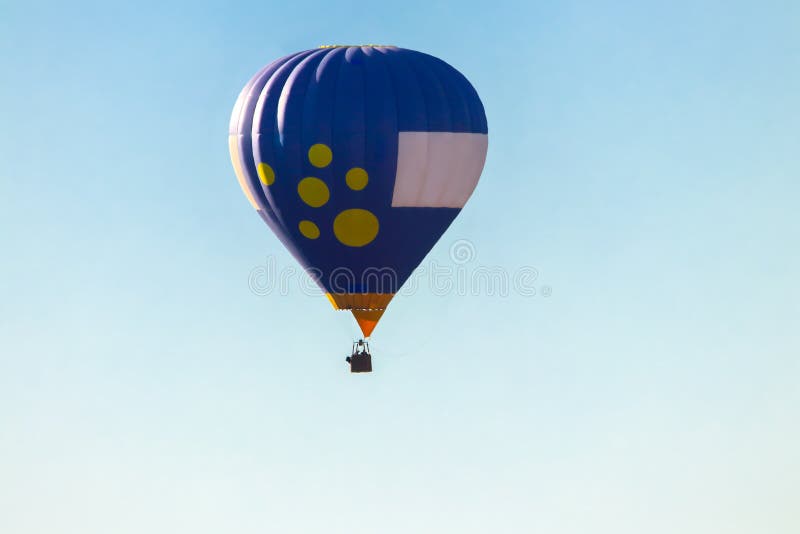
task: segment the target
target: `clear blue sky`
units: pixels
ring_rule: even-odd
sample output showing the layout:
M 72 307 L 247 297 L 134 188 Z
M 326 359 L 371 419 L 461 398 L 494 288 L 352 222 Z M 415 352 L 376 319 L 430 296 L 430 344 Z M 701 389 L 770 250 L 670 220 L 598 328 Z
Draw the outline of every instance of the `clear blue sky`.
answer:
M 133 2 L 129 4 L 2 0 L 0 8 L 0 528 L 4 534 L 278 533 L 541 532 L 549 534 L 742 533 L 796 534 L 800 529 L 800 359 L 800 210 L 800 4 L 794 1 L 332 2 Z M 248 288 L 249 273 L 272 258 L 282 270 L 295 264 L 247 204 L 230 167 L 226 143 L 228 117 L 239 89 L 258 68 L 278 56 L 322 44 L 376 42 L 418 49 L 443 58 L 468 76 L 484 100 L 490 127 L 490 156 L 474 198 L 428 259 L 451 265 L 448 248 L 458 239 L 470 240 L 478 256 L 465 267 L 537 268 L 537 296 L 437 295 L 427 287 L 395 300 L 375 333 L 376 373 L 351 377 L 342 359 L 356 330 L 350 318 L 292 284 L 286 294 L 256 295 Z

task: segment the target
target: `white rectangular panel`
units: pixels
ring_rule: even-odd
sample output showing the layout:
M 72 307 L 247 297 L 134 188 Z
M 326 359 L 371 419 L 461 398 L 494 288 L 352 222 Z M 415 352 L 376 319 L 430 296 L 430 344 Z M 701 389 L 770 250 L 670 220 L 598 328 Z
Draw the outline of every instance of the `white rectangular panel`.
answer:
M 476 186 L 485 162 L 488 145 L 488 138 L 487 134 L 443 132 L 399 132 L 397 170 L 392 201 L 392 207 L 446 207 L 459 208 L 463 207 Z

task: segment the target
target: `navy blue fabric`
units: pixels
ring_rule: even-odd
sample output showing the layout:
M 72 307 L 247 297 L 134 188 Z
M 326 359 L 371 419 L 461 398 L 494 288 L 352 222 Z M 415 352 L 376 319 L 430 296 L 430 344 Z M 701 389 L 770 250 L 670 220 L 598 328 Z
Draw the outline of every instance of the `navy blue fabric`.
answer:
M 396 293 L 461 210 L 457 208 L 391 208 L 391 201 L 396 171 L 399 131 L 418 131 L 488 133 L 484 111 L 476 91 L 463 75 L 441 60 L 419 52 L 392 47 L 339 47 L 304 51 L 277 60 L 260 71 L 242 91 L 231 119 L 231 133 L 237 136 L 242 168 L 255 192 L 259 214 L 304 267 L 316 273 L 319 285 L 329 292 Z M 341 211 L 356 208 L 368 210 L 378 218 L 380 226 L 376 239 L 362 247 L 348 247 L 336 240 L 332 222 Z M 318 209 L 305 204 L 298 194 L 297 184 L 309 175 L 324 180 L 330 191 L 330 200 Z M 308 161 L 308 149 L 319 142 L 331 148 L 334 160 L 326 168 L 317 168 Z M 365 168 L 369 177 L 367 186 L 359 191 L 351 190 L 344 180 L 348 170 L 355 167 Z M 256 166 L 264 161 L 274 169 L 275 181 L 270 187 L 260 183 Z M 298 223 L 303 220 L 313 221 L 320 229 L 319 239 L 309 239 L 299 232 Z M 364 274 L 370 270 L 388 268 L 394 272 L 391 283 Z M 342 271 L 351 275 L 346 288 L 342 288 Z

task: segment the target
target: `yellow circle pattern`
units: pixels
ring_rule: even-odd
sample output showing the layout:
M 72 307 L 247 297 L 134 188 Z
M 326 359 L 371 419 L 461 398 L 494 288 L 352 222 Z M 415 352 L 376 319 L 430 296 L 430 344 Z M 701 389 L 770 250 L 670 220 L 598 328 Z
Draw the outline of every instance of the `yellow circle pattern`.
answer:
M 318 168 L 323 168 L 329 165 L 332 160 L 332 151 L 327 145 L 318 143 L 311 146 L 308 152 L 308 158 L 312 165 Z
M 265 185 L 269 186 L 273 184 L 275 180 L 275 176 L 274 171 L 271 166 L 266 163 L 259 163 L 257 167 L 257 173 L 261 182 Z
M 346 174 L 345 180 L 349 188 L 353 190 L 359 191 L 365 188 L 368 182 L 368 173 L 362 168 L 356 167 L 350 169 Z
M 380 225 L 377 217 L 370 211 L 358 208 L 344 210 L 336 216 L 333 223 L 333 232 L 339 242 L 350 247 L 361 247 L 370 243 L 377 237 Z M 298 183 L 297 190 L 300 197 L 307 205 L 317 208 L 325 205 L 330 200 L 330 190 L 325 182 L 315 177 L 305 177 Z M 309 163 L 318 168 L 327 167 L 332 161 L 333 156 L 330 148 L 326 144 L 318 143 L 311 146 L 308 151 Z M 345 178 L 346 184 L 351 190 L 358 191 L 362 190 L 367 186 L 369 179 L 367 171 L 360 167 L 353 167 L 347 171 Z M 301 220 L 298 224 L 299 232 L 308 239 L 318 239 L 321 234 L 318 225 L 309 220 Z M 257 165 L 257 173 L 261 182 L 269 187 L 275 180 L 275 173 L 271 166 L 262 162 Z
M 325 182 L 315 177 L 305 177 L 298 184 L 298 194 L 305 203 L 313 207 L 320 207 L 327 203 L 330 197 L 330 192 Z
M 298 225 L 300 233 L 307 238 L 312 239 L 317 239 L 320 235 L 320 231 L 317 225 L 311 221 L 307 220 L 302 220 Z
M 374 240 L 378 233 L 379 229 L 379 222 L 376 216 L 368 210 L 360 209 L 349 209 L 343 211 L 336 216 L 333 225 L 333 230 L 336 237 L 342 244 L 352 247 L 360 247 L 366 245 Z

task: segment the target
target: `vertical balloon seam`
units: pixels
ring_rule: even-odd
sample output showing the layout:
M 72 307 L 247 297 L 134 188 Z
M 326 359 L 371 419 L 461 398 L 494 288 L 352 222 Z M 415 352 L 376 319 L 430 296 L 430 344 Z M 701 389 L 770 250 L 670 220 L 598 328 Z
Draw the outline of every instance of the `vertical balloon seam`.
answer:
M 294 60 L 300 61 L 302 57 L 308 56 L 309 51 L 302 51 L 285 57 L 280 63 L 276 62 L 275 67 L 265 78 L 258 94 L 254 96 L 255 102 L 249 110 L 250 126 L 249 138 L 250 144 L 250 156 L 253 162 L 252 167 L 254 174 L 249 173 L 249 180 L 254 186 L 267 209 L 263 210 L 273 221 L 275 225 L 285 237 L 289 239 L 283 219 L 281 210 L 276 208 L 271 198 L 272 194 L 260 180 L 257 173 L 258 161 L 256 155 L 256 148 L 257 142 L 262 135 L 261 128 L 262 117 L 266 106 L 258 106 L 265 93 L 271 86 L 276 75 L 284 70 L 288 64 Z M 275 163 L 265 162 L 275 168 Z
M 474 133 L 480 133 L 487 134 L 488 130 L 486 122 L 485 111 L 476 90 L 470 81 L 457 69 L 445 61 L 429 54 L 422 52 L 417 52 L 421 55 L 426 57 L 430 63 L 438 65 L 440 72 L 446 71 L 452 78 L 454 86 L 458 88 L 463 97 L 468 110 L 471 123 L 470 131 Z
M 351 121 L 355 120 L 353 116 L 348 116 L 348 111 L 352 111 L 356 108 L 352 105 L 353 96 L 349 92 L 354 85 L 353 81 L 357 73 L 363 81 L 364 75 L 363 69 L 357 62 L 353 61 L 357 48 L 348 47 L 344 49 L 344 54 L 337 70 L 337 75 L 331 137 L 333 152 L 338 155 L 338 159 L 335 158 L 333 166 L 334 174 L 343 170 L 341 159 L 352 152 L 349 148 L 353 145 L 351 133 L 353 129 Z M 360 283 L 352 280 L 353 284 L 347 293 L 356 293 L 361 290 Z M 363 122 L 356 130 L 363 133 L 364 127 Z M 347 249 L 346 253 L 350 255 L 353 251 Z M 346 208 L 345 204 L 340 204 L 340 208 Z M 363 105 L 363 93 L 360 105 Z M 343 201 L 337 199 L 337 204 Z M 356 273 L 352 273 L 354 278 Z
M 238 135 L 239 131 L 239 125 L 242 113 L 243 103 L 252 87 L 254 80 L 258 78 L 268 67 L 264 67 L 250 79 L 240 92 L 235 103 L 229 122 L 229 135 Z
M 331 87 L 333 87 L 331 103 L 331 119 L 328 125 L 330 130 L 329 135 L 331 149 L 333 149 L 335 137 L 336 111 L 338 108 L 339 86 L 339 81 L 342 73 L 343 65 L 346 61 L 346 48 L 339 48 L 334 52 L 337 56 L 337 63 L 336 67 L 333 71 L 334 77 Z M 334 158 L 336 157 L 334 153 Z
M 318 84 L 317 75 L 317 70 L 326 59 L 336 52 L 335 50 L 323 50 L 321 54 L 313 56 L 319 60 L 314 61 L 312 66 L 310 63 L 304 67 L 311 69 L 305 88 L 299 121 L 301 125 L 298 132 L 300 140 L 301 148 L 299 156 L 301 159 L 299 168 L 304 169 L 308 160 L 308 151 L 311 146 L 319 142 L 319 139 L 306 139 L 305 118 L 311 96 L 310 88 L 314 84 Z M 318 279 L 314 281 L 324 292 L 328 292 L 327 285 L 323 279 Z M 315 93 L 313 97 L 314 99 L 314 109 L 318 111 L 318 101 L 320 97 L 320 93 Z M 323 224 L 317 220 L 316 222 L 321 229 Z M 324 169 L 318 169 L 314 172 L 324 172 Z M 322 179 L 330 188 L 331 184 Z M 315 269 L 318 265 L 310 265 Z M 328 172 L 329 177 L 332 174 Z
M 398 61 L 404 64 L 406 71 L 412 75 L 413 80 L 416 84 L 424 112 L 424 122 L 426 126 L 426 131 L 430 131 L 430 118 L 431 114 L 429 108 L 429 104 L 427 100 L 418 75 L 408 60 L 402 54 L 401 53 L 398 57 Z M 427 147 L 425 154 L 426 161 L 423 167 L 426 177 L 429 163 L 430 139 L 427 135 L 426 140 Z M 423 189 L 421 184 L 417 189 L 415 198 L 416 204 L 420 204 L 420 199 Z M 399 141 L 399 131 L 398 136 L 398 143 Z M 424 179 L 421 183 L 424 183 Z
M 473 120 L 478 120 L 478 125 L 475 129 L 478 133 L 482 133 L 488 135 L 488 122 L 486 116 L 484 107 L 477 91 L 470 81 L 457 69 L 453 68 L 453 75 L 461 81 L 461 85 L 467 92 L 467 101 Z M 448 65 L 446 62 L 438 58 L 433 58 L 444 65 Z
M 315 92 L 312 100 L 312 93 L 311 89 L 317 82 L 316 73 L 322 63 L 329 55 L 328 50 L 317 50 L 302 63 L 302 68 L 308 72 L 304 85 L 301 102 L 296 103 L 299 110 L 297 118 L 298 123 L 297 134 L 300 141 L 300 150 L 296 155 L 299 165 L 296 166 L 299 174 L 295 178 L 298 182 L 305 177 L 313 175 L 306 171 L 309 159 L 308 152 L 311 146 L 317 143 L 318 139 L 307 139 L 306 121 L 309 104 L 314 104 L 314 110 L 318 111 L 317 101 L 313 101 L 320 96 Z M 312 222 L 319 228 L 323 226 L 318 218 L 312 218 Z M 324 292 L 326 290 L 321 280 L 317 279 L 316 283 Z M 314 262 L 309 262 L 310 267 L 315 268 Z M 314 175 L 325 181 L 324 176 L 320 176 Z M 298 78 L 305 74 L 298 73 Z
M 329 102 L 325 102 L 325 95 L 331 93 L 322 89 L 329 86 L 332 71 L 331 66 L 338 54 L 338 49 L 324 49 L 313 64 L 308 64 L 304 67 L 309 70 L 309 77 L 305 85 L 302 103 L 298 104 L 300 108 L 299 118 L 300 126 L 298 130 L 300 150 L 298 156 L 300 160 L 297 179 L 305 177 L 318 177 L 329 186 L 330 168 L 317 168 L 310 161 L 308 151 L 314 144 L 321 143 L 330 148 L 330 133 L 327 138 L 323 131 L 330 124 L 330 120 L 323 120 L 322 111 L 331 113 Z M 319 218 L 325 219 L 325 212 L 321 210 L 312 217 L 320 230 L 324 240 L 324 234 L 327 227 Z M 315 283 L 327 294 L 327 285 L 321 278 L 317 278 Z M 319 258 L 319 252 L 310 248 L 310 252 L 315 258 L 313 267 L 317 268 L 316 262 Z M 307 241 L 300 239 L 304 247 L 308 245 Z
M 454 130 L 460 131 L 466 128 L 466 132 L 482 134 L 488 137 L 485 116 L 482 104 L 474 88 L 463 74 L 443 60 L 422 52 L 415 52 L 419 57 L 423 58 L 433 73 L 447 89 L 446 93 L 454 98 L 458 97 L 459 108 L 465 113 L 464 118 L 469 124 L 458 125 Z M 454 102 L 450 101 L 451 122 L 455 125 L 456 117 L 453 107 Z M 437 200 L 441 200 L 446 190 L 442 190 Z M 467 198 L 471 197 L 474 187 Z M 485 162 L 485 153 L 482 161 Z M 475 185 L 477 186 L 477 179 Z
M 275 156 L 273 163 L 265 162 L 284 175 L 276 178 L 285 181 L 289 179 L 283 172 L 282 160 L 276 156 L 282 152 L 275 145 L 277 138 L 277 107 L 279 103 L 280 95 L 288 78 L 295 67 L 311 54 L 313 50 L 306 50 L 293 56 L 276 70 L 264 86 L 259 97 L 259 102 L 254 111 L 253 132 L 255 138 L 255 129 L 259 129 L 259 146 L 269 147 L 269 153 Z M 283 210 L 278 207 L 271 190 L 261 186 L 268 203 L 275 214 L 282 232 L 288 239 L 292 236 L 284 217 Z M 305 268 L 305 256 L 295 245 L 293 254 Z M 271 100 L 273 91 L 278 93 L 273 107 Z M 264 125 L 265 119 L 270 125 L 269 132 L 265 131 Z
M 397 145 L 395 159 L 395 175 L 392 181 L 392 192 L 390 198 L 390 204 L 392 203 L 396 186 L 397 172 L 397 157 L 399 153 L 399 138 L 402 126 L 401 113 L 402 106 L 400 104 L 401 95 L 399 89 L 401 85 L 397 82 L 400 76 L 396 64 L 399 55 L 392 50 L 379 49 L 384 58 L 384 64 L 393 88 L 393 98 L 395 111 L 396 129 L 396 141 Z M 406 97 L 410 98 L 409 92 L 406 90 Z
M 338 62 L 335 69 L 333 70 L 334 78 L 332 85 L 331 113 L 331 119 L 329 123 L 330 131 L 329 137 L 331 145 L 330 149 L 333 149 L 335 136 L 336 112 L 338 108 L 339 87 L 339 83 L 342 73 L 343 65 L 346 61 L 346 48 L 341 48 L 337 49 L 333 49 L 332 53 L 336 53 Z M 344 307 L 340 307 L 338 302 L 331 298 L 332 302 L 336 303 L 336 309 L 345 309 Z M 331 295 L 330 284 L 326 284 L 325 290 Z M 336 157 L 334 153 L 334 158 Z
M 280 58 L 271 62 L 267 65 L 259 70 L 256 74 L 251 77 L 241 91 L 234 106 L 229 126 L 229 134 L 241 134 L 240 126 L 245 107 L 245 103 L 253 88 L 257 83 L 260 77 L 262 77 L 267 70 L 285 58 Z
M 331 57 L 330 62 L 336 62 L 336 64 L 331 64 L 329 72 L 321 74 L 320 83 L 323 76 L 334 76 L 330 83 L 331 90 L 330 107 L 330 119 L 326 127 L 329 129 L 327 138 L 331 149 L 333 145 L 335 114 L 338 82 L 345 51 L 343 48 L 334 48 L 327 51 L 326 57 Z M 335 309 L 340 309 L 337 302 L 331 296 L 330 285 L 329 280 L 320 280 L 318 283 L 328 296 Z
M 430 103 L 424 89 L 424 85 L 420 79 L 419 73 L 415 68 L 414 62 L 408 61 L 411 70 L 414 74 L 418 85 L 421 91 L 426 110 L 426 120 L 427 126 L 425 131 L 430 132 L 432 128 L 431 125 L 432 115 L 430 107 Z M 430 156 L 431 152 L 431 137 L 429 134 L 426 138 L 426 143 L 427 147 L 426 152 L 425 179 L 421 181 L 420 186 L 417 192 L 417 204 L 419 204 L 425 189 L 425 185 L 430 177 L 430 170 L 431 160 Z
M 359 46 L 358 51 L 363 58 L 361 62 L 362 82 L 362 93 L 363 97 L 361 102 L 362 112 L 361 116 L 362 120 L 363 142 L 363 161 L 358 165 L 363 167 L 368 159 L 369 155 L 368 150 L 368 125 L 371 124 L 367 115 L 369 111 L 367 104 L 368 92 L 368 81 L 369 73 L 366 66 L 369 59 L 363 49 Z M 364 283 L 362 272 L 362 279 L 360 284 L 361 290 L 365 295 L 365 303 L 362 305 L 369 308 L 371 299 L 369 293 L 369 289 Z M 380 222 L 379 224 L 378 236 L 380 234 Z M 376 287 L 376 291 L 380 289 Z M 374 264 L 378 261 L 373 261 Z M 373 265 L 380 267 L 380 265 Z
M 247 176 L 245 157 L 242 150 L 240 141 L 242 137 L 240 126 L 248 98 L 253 86 L 257 80 L 274 62 L 263 68 L 250 79 L 240 93 L 231 116 L 229 127 L 229 145 L 231 153 L 231 159 L 236 160 L 234 163 L 234 168 L 239 170 L 236 172 L 240 187 L 244 190 L 246 196 L 251 202 L 257 211 L 263 211 L 264 206 L 258 198 L 257 192 L 253 189 Z
M 285 135 L 286 127 L 291 118 L 287 109 L 290 104 L 291 90 L 295 88 L 294 82 L 301 76 L 306 62 L 315 54 L 313 52 L 306 55 L 299 61 L 291 66 L 286 76 L 282 81 L 274 109 L 270 109 L 270 113 L 274 113 L 273 127 L 275 132 L 271 137 L 276 163 L 282 171 L 284 178 L 281 183 L 282 188 L 289 186 L 293 189 L 299 181 L 300 177 L 289 175 L 286 170 L 296 168 L 295 161 L 290 161 L 291 154 L 287 154 Z M 294 241 L 297 237 L 296 226 L 291 224 L 284 217 L 283 222 L 286 234 Z M 303 257 L 305 263 L 309 262 L 307 256 L 304 252 L 302 247 L 296 247 L 299 255 Z M 276 141 L 280 146 L 276 147 Z
M 252 168 L 255 174 L 252 175 L 251 179 L 264 203 L 266 207 L 262 211 L 269 216 L 273 223 L 279 230 L 279 234 L 283 235 L 285 239 L 290 241 L 285 229 L 280 211 L 276 210 L 271 201 L 271 191 L 265 188 L 265 184 L 262 184 L 258 173 L 258 167 L 259 163 L 256 158 L 255 149 L 257 142 L 257 137 L 254 133 L 256 122 L 255 112 L 258 108 L 258 103 L 261 93 L 269 84 L 273 76 L 289 62 L 295 58 L 302 56 L 304 52 L 299 52 L 287 56 L 278 64 L 269 73 L 265 78 L 257 94 L 254 95 L 254 103 L 248 117 L 245 119 L 250 119 L 249 146 L 252 159 Z
M 362 47 L 354 47 L 348 51 L 352 51 L 351 57 L 352 63 L 357 69 L 360 75 L 361 98 L 359 103 L 353 107 L 354 112 L 360 111 L 360 113 L 356 113 L 357 119 L 355 130 L 362 133 L 362 137 L 360 145 L 362 161 L 357 164 L 362 167 L 367 157 L 367 108 L 366 104 L 367 94 L 367 78 L 368 74 L 365 65 L 367 60 L 361 48 Z M 368 305 L 367 287 L 365 285 L 364 274 L 362 271 L 361 278 L 353 289 L 361 294 L 360 302 L 359 306 L 363 308 Z M 378 231 L 380 234 L 380 221 Z
M 258 175 L 258 166 L 265 161 L 259 156 L 261 152 L 259 146 L 261 134 L 261 116 L 263 109 L 261 102 L 262 97 L 269 88 L 275 74 L 285 67 L 287 63 L 303 53 L 299 52 L 289 56 L 272 70 L 268 74 L 258 85 L 258 90 L 253 99 L 252 109 L 249 110 L 250 130 L 250 148 L 254 172 L 251 179 L 257 183 L 259 194 L 263 198 L 274 224 L 277 229 L 276 233 L 289 240 L 284 231 L 280 213 L 275 210 L 270 201 L 270 192 L 261 181 Z M 270 166 L 277 175 L 276 179 L 280 179 L 280 170 L 275 168 L 274 161 Z
M 395 121 L 392 130 L 386 134 L 393 146 L 394 161 L 383 163 L 394 168 L 394 174 L 396 175 L 398 140 L 398 130 L 399 126 L 397 120 L 396 90 L 392 83 L 391 74 L 386 64 L 385 54 L 379 54 L 375 52 L 376 56 L 373 62 L 374 67 L 380 70 L 383 75 L 383 83 L 386 94 L 384 94 L 382 100 L 383 106 L 390 106 L 394 108 L 394 113 Z M 376 188 L 382 185 L 384 190 L 382 196 L 390 206 L 393 193 L 394 184 L 392 179 L 392 183 L 387 183 L 375 184 Z M 385 255 L 385 252 L 380 258 L 380 266 L 389 265 L 390 261 Z M 398 279 L 398 286 L 392 288 L 394 294 L 400 289 Z M 373 123 L 373 121 L 367 120 L 367 124 Z
M 327 50 L 314 50 L 293 68 L 282 88 L 277 107 L 282 110 L 283 115 L 292 119 L 297 119 L 298 124 L 297 129 L 298 138 L 302 139 L 303 114 L 305 109 L 309 86 L 314 78 L 313 72 L 326 54 Z M 304 169 L 308 147 L 304 147 L 301 142 L 300 148 L 294 156 L 294 161 L 284 160 L 284 165 L 290 168 Z M 302 95 L 294 95 L 295 101 L 290 101 L 294 88 L 302 89 Z M 276 127 L 282 129 L 281 138 L 290 125 L 279 125 L 276 120 Z M 297 236 L 298 228 L 294 223 L 291 227 L 290 235 Z M 286 177 L 293 180 L 293 185 L 299 183 L 303 176 Z M 297 116 L 289 116 L 289 110 L 296 107 L 298 111 Z M 304 84 L 303 76 L 309 77 Z M 304 253 L 308 264 L 313 267 L 308 261 L 307 254 Z M 284 94 L 288 95 L 284 102 Z
M 381 55 L 380 65 L 385 72 L 388 80 L 387 86 L 391 89 L 392 95 L 388 100 L 393 103 L 395 120 L 395 128 L 393 133 L 395 146 L 395 159 L 394 166 L 395 170 L 391 185 L 387 187 L 389 205 L 391 206 L 392 197 L 395 185 L 397 158 L 397 152 L 399 148 L 399 135 L 401 122 L 400 117 L 399 94 L 395 82 L 397 75 L 396 71 L 392 67 L 392 61 L 389 55 L 397 57 L 395 50 L 384 48 L 379 48 L 378 51 Z M 398 277 L 397 285 L 394 289 L 395 294 L 400 290 L 401 284 Z M 384 261 L 388 264 L 390 262 Z
M 307 153 L 307 148 L 302 146 L 294 155 L 295 161 L 291 161 L 286 158 L 285 142 L 284 135 L 291 125 L 281 125 L 277 120 L 277 112 L 281 112 L 285 119 L 289 114 L 289 110 L 296 106 L 300 108 L 299 115 L 300 127 L 297 132 L 302 139 L 302 115 L 304 107 L 298 106 L 298 102 L 290 101 L 292 89 L 296 87 L 304 89 L 300 98 L 304 104 L 308 89 L 308 83 L 302 84 L 303 76 L 308 75 L 309 79 L 313 79 L 313 70 L 308 72 L 313 64 L 314 71 L 320 60 L 329 52 L 326 50 L 312 49 L 301 61 L 294 65 L 284 81 L 275 107 L 276 117 L 274 124 L 277 135 L 273 136 L 273 149 L 280 138 L 281 150 L 276 152 L 282 152 L 284 157 L 281 161 L 281 167 L 289 168 L 302 169 Z M 307 247 L 296 247 L 298 256 L 302 258 L 300 262 L 304 268 L 316 268 L 315 262 L 311 259 Z M 289 225 L 285 222 L 287 234 L 293 238 L 299 238 L 297 225 Z M 291 181 L 292 189 L 299 183 L 303 176 L 287 176 L 286 180 Z M 324 289 L 321 281 L 312 277 L 317 285 Z M 288 116 L 291 120 L 298 117 Z M 284 101 L 284 94 L 289 94 Z
M 367 116 L 368 110 L 367 102 L 368 94 L 368 74 L 366 66 L 368 59 L 362 48 L 359 46 L 359 53 L 364 57 L 361 62 L 362 80 L 362 94 L 363 96 L 361 104 L 362 108 L 362 131 L 364 132 L 363 139 L 363 161 L 357 164 L 361 167 L 365 165 L 368 158 L 368 144 L 367 139 L 369 119 Z M 361 290 L 366 292 L 367 288 L 363 286 L 363 279 Z M 380 225 L 379 227 L 378 233 L 380 233 Z
M 236 138 L 233 143 L 237 148 L 236 152 L 242 172 L 244 182 L 241 186 L 246 187 L 257 206 L 256 210 L 275 223 L 275 218 L 259 185 L 254 185 L 251 169 L 255 172 L 256 166 L 254 159 L 248 162 L 248 158 L 252 158 L 252 133 L 243 130 L 255 104 L 251 105 L 252 100 L 257 97 L 252 94 L 253 89 L 260 83 L 262 77 L 269 76 L 268 71 L 276 69 L 293 56 L 291 55 L 272 62 L 252 78 L 246 87 L 246 91 L 237 118 Z
M 373 159 L 369 157 L 368 134 L 368 125 L 374 123 L 367 114 L 371 111 L 367 105 L 367 100 L 369 97 L 368 88 L 369 73 L 366 67 L 367 60 L 364 61 L 362 83 L 363 81 L 363 92 L 364 98 L 362 102 L 363 110 L 363 117 L 364 123 L 363 127 L 364 133 L 364 161 Z M 376 299 L 373 295 L 379 292 L 383 293 L 382 287 L 376 287 L 374 291 L 368 291 L 368 287 L 361 287 L 365 294 L 365 301 L 362 305 L 367 309 L 372 309 Z M 382 260 L 380 256 L 375 262 L 377 267 L 384 267 L 379 264 Z M 370 57 L 361 47 L 360 51 L 365 57 Z M 396 291 L 397 288 L 391 288 Z
M 423 72 L 427 81 L 433 82 L 430 84 L 433 96 L 438 96 L 442 107 L 442 121 L 445 132 L 455 132 L 453 112 L 451 104 L 449 100 L 450 95 L 445 88 L 436 72 L 429 65 L 425 54 L 414 52 L 418 59 L 415 63 L 418 73 Z M 450 177 L 446 177 L 442 182 L 440 190 L 431 189 L 430 186 L 435 184 L 435 180 L 426 180 L 427 189 L 423 185 L 423 190 L 426 198 L 430 194 L 435 206 L 439 204 L 438 200 L 444 196 L 449 185 Z M 426 177 L 430 178 L 430 167 Z M 432 136 L 428 135 L 429 143 Z
M 432 56 L 426 54 L 427 61 L 431 64 L 435 71 L 447 81 L 442 83 L 449 83 L 452 91 L 454 91 L 464 115 L 464 127 L 469 134 L 475 135 L 480 133 L 474 123 L 474 118 L 469 103 L 469 99 L 466 93 L 464 84 L 465 78 L 460 79 L 457 77 L 458 71 L 447 63 Z M 464 201 L 462 208 L 467 204 L 467 202 L 472 195 L 477 184 L 480 179 L 482 168 L 479 172 L 474 185 Z M 483 159 L 485 160 L 485 153 Z
M 447 76 L 453 68 L 448 65 L 446 69 L 439 69 L 437 65 L 430 60 L 432 56 L 420 52 L 421 59 L 427 66 L 432 75 L 438 82 L 444 92 L 449 104 L 451 130 L 456 131 L 456 113 L 454 104 L 463 112 L 464 125 L 459 124 L 459 129 L 466 129 L 467 132 L 472 132 L 469 111 L 465 102 L 458 84 L 452 83 L 452 79 L 448 79 Z M 451 180 L 460 178 L 458 177 L 448 177 L 444 182 L 444 187 L 439 191 L 434 200 L 436 205 L 443 205 L 445 196 Z
M 267 71 L 276 69 L 281 64 L 289 59 L 298 53 L 293 53 L 281 57 L 271 62 L 258 71 L 254 76 L 252 76 L 245 86 L 240 96 L 242 96 L 241 106 L 236 114 L 236 107 L 234 108 L 236 116 L 236 120 L 235 129 L 233 124 L 231 124 L 231 133 L 242 134 L 241 123 L 242 119 L 245 114 L 246 107 L 245 105 L 250 93 Z
M 424 111 L 424 115 L 425 131 L 431 131 L 431 119 L 430 104 L 427 99 L 420 80 L 419 75 L 412 65 L 411 61 L 406 59 L 401 53 L 395 57 L 405 66 L 406 71 L 410 74 L 417 87 L 417 93 L 419 97 L 419 101 Z M 429 157 L 430 151 L 430 136 L 426 136 L 426 141 L 427 147 L 425 153 L 426 160 L 423 168 L 427 179 L 430 159 Z M 422 185 L 416 192 L 417 205 L 418 204 L 423 191 Z M 399 142 L 400 128 L 398 123 L 398 144 Z M 416 265 L 408 275 L 409 277 L 416 268 Z M 420 261 L 431 251 L 429 250 L 423 256 Z M 422 180 L 423 185 L 425 180 Z
M 268 112 L 271 116 L 271 130 L 268 144 L 272 147 L 271 152 L 275 159 L 275 165 L 283 172 L 283 179 L 281 187 L 291 184 L 293 186 L 297 177 L 287 175 L 285 171 L 288 167 L 283 146 L 281 127 L 278 120 L 282 98 L 293 75 L 315 51 L 307 50 L 297 62 L 286 66 L 287 73 L 281 73 L 281 78 L 277 80 L 276 87 L 277 96 L 274 102 L 274 106 L 270 106 Z M 279 213 L 284 232 L 290 238 L 295 236 L 294 230 L 287 221 L 282 209 Z M 295 247 L 297 254 L 303 259 L 299 262 L 305 266 L 308 264 L 308 260 L 301 247 Z M 273 207 L 277 202 L 271 191 L 267 193 L 270 203 Z
M 388 200 L 390 205 L 394 194 L 397 168 L 397 154 L 399 150 L 399 136 L 401 124 L 399 98 L 398 88 L 395 82 L 397 75 L 392 66 L 392 62 L 389 56 L 395 51 L 385 48 L 377 48 L 382 56 L 381 64 L 386 72 L 388 80 L 388 85 L 392 90 L 392 97 L 389 99 L 394 103 L 395 129 L 395 160 L 394 164 L 395 170 L 395 175 L 389 188 Z M 399 287 L 395 289 L 399 291 Z
M 473 124 L 475 118 L 469 105 L 469 97 L 471 97 L 469 84 L 465 77 L 461 75 L 457 69 L 448 63 L 432 55 L 420 52 L 427 62 L 458 94 L 461 99 L 461 103 L 465 111 L 465 117 L 469 120 L 470 124 L 467 131 L 475 133 L 479 133 L 479 128 Z

